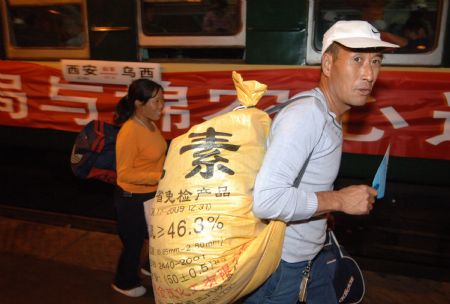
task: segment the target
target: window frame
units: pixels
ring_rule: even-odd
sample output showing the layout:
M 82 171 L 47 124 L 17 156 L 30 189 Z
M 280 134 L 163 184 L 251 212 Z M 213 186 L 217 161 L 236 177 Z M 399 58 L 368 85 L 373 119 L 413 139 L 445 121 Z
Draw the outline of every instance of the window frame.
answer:
M 154 47 L 200 47 L 245 47 L 246 43 L 246 6 L 247 8 L 246 0 L 241 0 L 241 23 L 242 25 L 239 31 L 234 35 L 221 36 L 217 35 L 185 36 L 166 35 L 168 36 L 158 35 L 151 36 L 149 35 L 145 35 L 142 26 L 142 9 L 140 0 L 137 0 L 137 21 L 138 41 L 139 47 L 143 48 Z
M 86 38 L 84 44 L 80 47 L 76 47 L 64 46 L 56 48 L 54 47 L 17 47 L 13 45 L 10 33 L 11 29 L 9 21 L 10 20 L 9 15 L 8 6 L 5 0 L 1 0 L 1 9 L 3 24 L 3 41 L 5 48 L 5 55 L 7 59 L 59 59 L 63 58 L 82 59 L 88 59 L 90 55 L 89 39 L 89 35 L 87 17 L 87 5 L 86 0 L 9 0 L 9 6 L 20 5 L 31 5 L 38 6 L 53 5 L 78 4 L 81 6 L 82 20 L 84 29 L 84 33 Z
M 421 66 L 438 66 L 442 64 L 445 34 L 448 29 L 446 29 L 447 18 L 448 18 L 447 14 L 449 6 L 449 0 L 441 0 L 441 8 L 439 17 L 440 21 L 439 26 L 436 30 L 436 34 L 439 35 L 436 46 L 432 51 L 428 52 L 412 54 L 413 53 L 406 53 L 392 54 L 388 53 L 384 54 L 383 65 Z M 308 32 L 306 56 L 306 65 L 316 65 L 321 63 L 321 53 L 319 52 L 313 47 L 314 43 L 313 39 L 314 39 L 316 20 L 314 20 L 316 4 L 315 4 L 316 0 L 309 0 L 308 25 Z

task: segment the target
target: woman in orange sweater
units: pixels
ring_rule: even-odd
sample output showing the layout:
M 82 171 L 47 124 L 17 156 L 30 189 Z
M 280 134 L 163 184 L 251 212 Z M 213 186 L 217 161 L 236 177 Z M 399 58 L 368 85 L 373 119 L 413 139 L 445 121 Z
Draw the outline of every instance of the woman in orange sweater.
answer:
M 114 282 L 112 286 L 114 290 L 131 297 L 138 297 L 145 294 L 146 288 L 141 285 L 139 274 L 141 250 L 148 234 L 144 210 L 144 202 L 154 197 L 157 189 L 158 182 L 161 177 L 167 148 L 167 143 L 155 123 L 159 120 L 164 106 L 163 89 L 161 85 L 148 79 L 139 79 L 132 82 L 128 89 L 128 95 L 121 99 L 116 108 L 115 122 L 122 125 L 117 137 L 116 146 L 117 186 L 114 196 L 114 202 L 116 207 L 118 231 L 123 247 L 117 266 Z

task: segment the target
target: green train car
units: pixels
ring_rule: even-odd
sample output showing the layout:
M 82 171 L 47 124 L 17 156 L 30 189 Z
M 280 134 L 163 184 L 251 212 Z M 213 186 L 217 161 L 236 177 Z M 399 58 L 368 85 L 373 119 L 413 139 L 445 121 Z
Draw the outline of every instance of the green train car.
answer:
M 335 213 L 335 228 L 339 237 L 350 252 L 359 259 L 364 268 L 441 279 L 450 278 L 450 225 L 447 220 L 450 209 L 450 99 L 450 0 L 377 0 L 369 1 L 347 0 L 184 0 L 1 0 L 0 60 L 0 143 L 2 195 L 0 201 L 1 210 L 37 210 L 96 218 L 115 219 L 111 199 L 113 186 L 99 182 L 76 179 L 70 170 L 69 157 L 76 132 L 61 128 L 29 127 L 26 120 L 10 123 L 12 107 L 9 101 L 7 76 L 1 66 L 30 63 L 60 69 L 60 59 L 92 60 L 125 62 L 158 63 L 164 73 L 184 73 L 193 75 L 210 72 L 239 70 L 248 71 L 275 70 L 285 74 L 305 72 L 317 75 L 320 64 L 321 36 L 337 20 L 361 19 L 369 21 L 382 32 L 382 37 L 402 46 L 385 54 L 384 63 L 386 74 L 380 76 L 380 93 L 385 91 L 384 100 L 396 99 L 401 107 L 416 113 L 414 117 L 398 115 L 388 106 L 383 113 L 392 125 L 392 134 L 397 134 L 397 154 L 390 157 L 386 197 L 377 202 L 373 214 L 357 218 Z M 378 153 L 361 153 L 345 147 L 336 188 L 355 183 L 370 183 L 382 156 Z M 404 137 L 398 134 L 405 123 L 418 124 L 416 132 Z M 211 19 L 211 11 L 221 9 L 222 20 Z M 433 137 L 429 134 L 428 123 L 441 131 Z M 355 113 L 362 120 L 380 117 Z M 424 139 L 416 144 L 415 136 Z M 355 145 L 362 148 L 364 140 Z M 21 71 L 18 67 L 15 71 L 20 77 Z M 415 98 L 421 102 L 414 106 Z M 351 116 L 347 124 L 352 127 Z M 435 146 L 427 149 L 430 142 Z

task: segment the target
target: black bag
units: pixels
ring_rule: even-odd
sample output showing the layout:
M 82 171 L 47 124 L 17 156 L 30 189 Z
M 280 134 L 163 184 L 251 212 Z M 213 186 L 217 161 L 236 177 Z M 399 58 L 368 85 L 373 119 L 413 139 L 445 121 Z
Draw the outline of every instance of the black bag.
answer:
M 360 303 L 364 297 L 365 291 L 365 287 L 364 278 L 359 266 L 355 260 L 351 258 L 344 248 L 340 246 L 333 232 L 329 229 L 327 239 L 328 239 L 323 248 L 323 254 L 327 254 L 327 264 L 333 283 L 338 303 L 350 304 L 351 303 Z
M 105 182 L 115 184 L 116 182 L 116 168 L 115 145 L 117 134 L 120 127 L 98 120 L 93 120 L 86 125 L 80 132 L 76 138 L 71 155 L 71 168 L 74 174 L 78 177 L 84 179 L 94 178 Z

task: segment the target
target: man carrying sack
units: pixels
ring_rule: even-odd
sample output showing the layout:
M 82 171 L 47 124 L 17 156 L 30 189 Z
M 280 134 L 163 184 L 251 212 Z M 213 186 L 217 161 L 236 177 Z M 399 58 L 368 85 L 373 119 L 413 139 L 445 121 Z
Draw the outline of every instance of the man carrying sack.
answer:
M 354 215 L 370 214 L 377 192 L 374 188 L 364 185 L 354 185 L 333 192 L 333 184 L 339 170 L 343 140 L 341 118 L 344 113 L 355 106 L 362 106 L 366 104 L 378 75 L 382 60 L 381 50 L 398 46 L 381 40 L 379 32 L 366 21 L 338 21 L 325 34 L 323 40 L 320 83 L 318 87 L 308 92 L 309 96 L 288 104 L 274 119 L 269 136 L 267 152 L 255 182 L 253 211 L 256 216 L 264 219 L 279 220 L 287 223 L 281 261 L 276 271 L 258 289 L 245 299 L 245 304 L 294 304 L 300 301 L 310 304 L 333 304 L 338 302 L 324 256 L 320 254 L 325 241 L 327 228 L 325 214 L 329 212 L 338 211 Z M 294 181 L 302 170 L 304 171 L 298 188 L 294 186 Z

